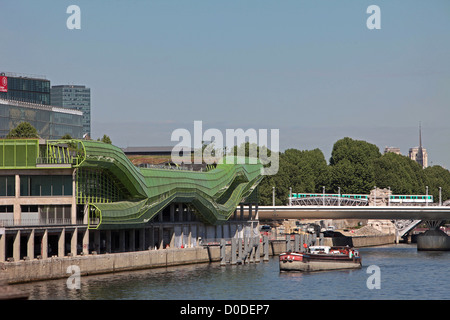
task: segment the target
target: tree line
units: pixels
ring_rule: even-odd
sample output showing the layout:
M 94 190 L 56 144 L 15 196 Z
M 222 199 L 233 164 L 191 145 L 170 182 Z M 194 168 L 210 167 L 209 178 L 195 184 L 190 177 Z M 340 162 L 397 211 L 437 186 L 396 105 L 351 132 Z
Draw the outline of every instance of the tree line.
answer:
M 285 205 L 288 200 L 290 186 L 293 193 L 322 193 L 324 186 L 326 193 L 338 193 L 339 187 L 341 194 L 369 194 L 373 188 L 390 188 L 392 194 L 413 195 L 417 194 L 424 195 L 428 185 L 428 193 L 434 197 L 434 202 L 439 202 L 439 188 L 441 186 L 442 202 L 450 198 L 450 171 L 438 165 L 431 166 L 424 169 L 416 162 L 405 156 L 389 152 L 381 155 L 379 148 L 375 145 L 367 142 L 346 137 L 335 142 L 328 164 L 321 149 L 307 150 L 288 149 L 280 154 L 279 170 L 277 174 L 265 177 L 258 187 L 260 205 L 272 205 L 272 197 L 273 187 L 275 187 L 275 205 Z

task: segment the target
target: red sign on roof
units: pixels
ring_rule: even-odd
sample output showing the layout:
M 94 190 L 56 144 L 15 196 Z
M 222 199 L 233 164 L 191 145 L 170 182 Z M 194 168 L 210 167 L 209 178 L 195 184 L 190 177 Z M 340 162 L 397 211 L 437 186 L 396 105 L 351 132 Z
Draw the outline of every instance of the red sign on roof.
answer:
M 0 76 L 0 92 L 7 92 L 8 90 L 8 84 L 7 77 L 5 76 Z

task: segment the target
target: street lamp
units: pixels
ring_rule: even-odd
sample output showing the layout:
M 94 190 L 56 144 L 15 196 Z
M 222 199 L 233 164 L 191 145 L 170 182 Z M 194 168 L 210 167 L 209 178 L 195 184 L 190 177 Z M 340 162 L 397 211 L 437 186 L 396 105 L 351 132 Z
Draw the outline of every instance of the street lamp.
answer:
M 293 205 L 292 204 L 292 187 L 290 187 L 289 190 L 289 206 Z
M 443 188 L 439 187 L 439 206 L 443 205 L 442 204 L 442 197 L 441 193 L 442 189 Z
M 338 204 L 340 207 L 341 200 L 340 191 L 340 187 L 338 187 Z
M 323 206 L 325 206 L 325 186 L 323 186 Z
M 388 195 L 388 206 L 390 206 L 390 202 L 391 190 L 389 185 L 388 190 L 389 190 Z
M 428 206 L 428 186 L 426 186 L 426 206 Z
M 376 190 L 377 190 L 375 185 L 374 190 L 374 206 L 376 206 Z
M 273 185 L 273 206 L 275 206 L 275 188 Z

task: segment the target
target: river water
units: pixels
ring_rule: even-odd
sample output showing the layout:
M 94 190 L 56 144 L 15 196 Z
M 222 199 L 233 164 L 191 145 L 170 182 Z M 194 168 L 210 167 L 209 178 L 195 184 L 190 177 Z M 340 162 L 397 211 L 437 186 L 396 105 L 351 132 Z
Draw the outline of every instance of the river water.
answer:
M 66 279 L 55 280 L 15 285 L 18 289 L 28 292 L 32 300 L 66 299 L 75 300 L 249 300 L 303 300 L 331 299 L 335 300 L 356 299 L 360 300 L 397 299 L 450 299 L 450 282 L 448 276 L 450 269 L 450 252 L 431 252 L 417 251 L 415 245 L 400 244 L 359 249 L 363 264 L 362 269 L 347 271 L 332 271 L 312 273 L 280 273 L 277 257 L 272 257 L 270 261 L 243 265 L 233 265 L 222 266 L 218 263 L 183 266 L 136 271 L 104 275 L 81 276 L 80 289 L 68 289 Z

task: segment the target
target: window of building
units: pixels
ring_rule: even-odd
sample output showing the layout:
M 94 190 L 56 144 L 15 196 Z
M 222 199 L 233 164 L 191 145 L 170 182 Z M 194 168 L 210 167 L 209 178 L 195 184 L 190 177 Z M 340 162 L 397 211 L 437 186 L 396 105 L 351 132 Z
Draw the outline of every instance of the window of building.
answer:
M 73 191 L 72 186 L 72 176 L 54 175 L 56 176 L 21 176 L 20 183 L 20 196 L 71 196 Z
M 15 195 L 15 176 L 0 176 L 0 197 L 14 197 Z

